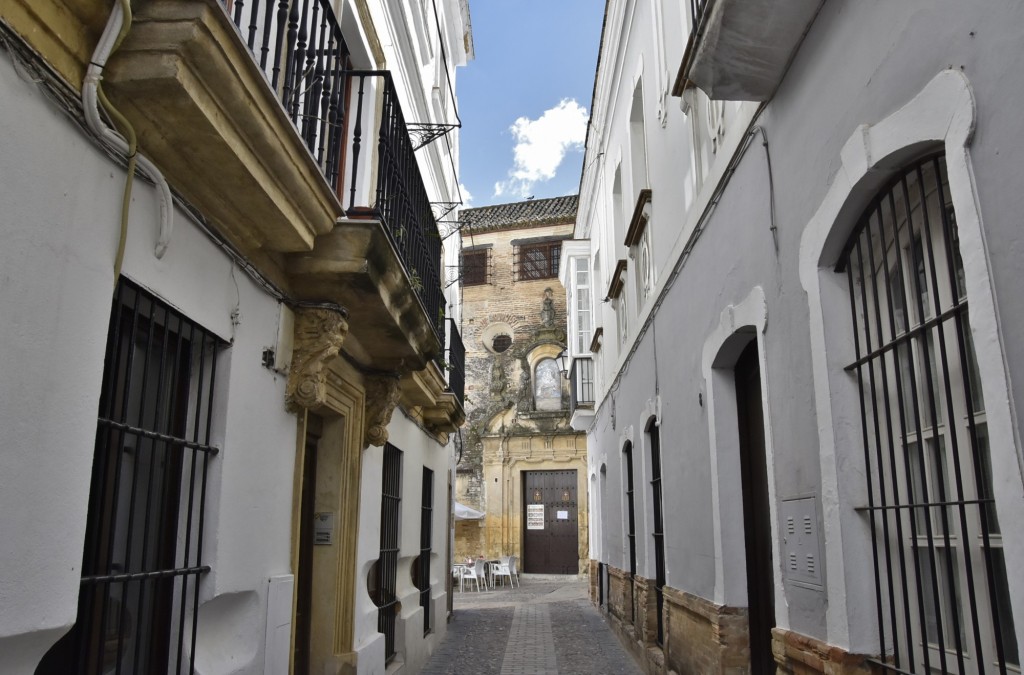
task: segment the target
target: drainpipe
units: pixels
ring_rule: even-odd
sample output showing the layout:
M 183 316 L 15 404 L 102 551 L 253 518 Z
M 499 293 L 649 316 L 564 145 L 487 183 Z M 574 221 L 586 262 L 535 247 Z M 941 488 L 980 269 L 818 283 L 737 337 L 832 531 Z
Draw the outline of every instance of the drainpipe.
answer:
M 128 211 L 136 162 L 141 170 L 157 187 L 160 206 L 160 218 L 159 233 L 154 253 L 157 258 L 162 258 L 169 243 L 172 230 L 172 196 L 168 185 L 162 174 L 150 160 L 138 154 L 135 131 L 127 120 L 108 100 L 101 87 L 102 73 L 111 54 L 123 41 L 131 27 L 131 13 L 130 0 L 118 0 L 113 9 L 104 30 L 91 58 L 82 86 L 82 101 L 85 118 L 89 127 L 109 149 L 128 158 L 128 168 L 121 212 L 121 235 L 115 266 L 115 283 L 120 271 L 127 231 Z M 108 126 L 101 118 L 99 108 L 100 103 L 125 131 L 127 138 Z

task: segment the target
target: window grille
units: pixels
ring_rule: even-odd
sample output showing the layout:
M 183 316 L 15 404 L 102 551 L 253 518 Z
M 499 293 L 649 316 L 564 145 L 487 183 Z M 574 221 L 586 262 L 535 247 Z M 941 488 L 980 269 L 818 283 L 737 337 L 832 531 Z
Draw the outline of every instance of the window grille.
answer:
M 626 479 L 627 525 L 627 539 L 629 551 L 629 566 L 631 623 L 635 624 L 635 613 L 634 590 L 633 585 L 636 573 L 636 542 L 634 496 L 632 443 L 626 442 L 623 451 L 623 462 L 625 467 Z
M 400 548 L 400 520 L 402 461 L 402 451 L 390 443 L 385 443 L 383 452 L 381 514 L 380 533 L 380 556 L 376 565 L 375 582 L 372 595 L 378 610 L 378 631 L 385 635 L 385 649 L 386 661 L 390 662 L 396 654 L 395 642 L 398 604 L 397 591 L 397 571 Z
M 521 244 L 516 247 L 514 255 L 514 263 L 517 280 L 521 281 L 545 279 L 558 277 L 562 244 L 561 240 L 526 244 Z
M 131 282 L 122 278 L 115 292 L 109 329 L 98 418 L 77 620 L 73 631 L 43 661 L 39 673 L 194 673 L 199 578 L 211 568 L 203 562 L 206 487 L 210 460 L 219 450 L 210 444 L 217 353 L 225 343 Z
M 431 592 L 430 577 L 430 559 L 432 551 L 431 543 L 432 539 L 433 495 L 433 488 L 434 476 L 432 470 L 424 467 L 422 478 L 421 525 L 421 533 L 420 552 L 417 564 L 417 587 L 420 592 L 420 605 L 424 611 L 424 636 L 431 631 L 430 596 Z
M 660 434 L 656 423 L 653 419 L 648 426 L 648 436 L 650 444 L 652 472 L 650 481 L 652 494 L 653 510 L 653 528 L 652 535 L 654 544 L 655 562 L 655 589 L 657 616 L 657 644 L 664 645 L 664 621 L 663 617 L 664 589 L 666 579 L 663 512 L 662 507 L 663 501 L 662 497 L 663 491 L 661 465 Z
M 950 201 L 944 156 L 927 157 L 904 171 L 872 201 L 863 214 L 836 268 L 848 278 L 857 359 L 846 368 L 858 376 L 865 463 L 868 469 L 868 506 L 875 563 L 875 599 L 883 670 L 904 673 L 974 673 L 1018 671 L 1020 659 L 1010 610 L 999 522 L 992 497 L 991 466 L 984 405 L 968 321 L 968 307 L 954 211 Z
M 481 285 L 490 283 L 491 253 L 491 249 L 485 249 L 473 251 L 462 251 L 462 280 L 463 286 Z

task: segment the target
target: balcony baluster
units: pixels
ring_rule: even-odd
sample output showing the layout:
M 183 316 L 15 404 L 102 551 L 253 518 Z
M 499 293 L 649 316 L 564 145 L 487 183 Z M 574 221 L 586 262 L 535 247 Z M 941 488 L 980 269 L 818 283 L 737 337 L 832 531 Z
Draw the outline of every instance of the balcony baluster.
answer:
M 341 197 L 342 174 L 348 170 L 347 212 L 350 217 L 379 219 L 407 271 L 409 279 L 439 340 L 444 336 L 445 307 L 440 277 L 441 241 L 429 199 L 415 156 L 415 148 L 389 71 L 352 71 L 348 50 L 329 0 L 237 0 L 225 3 L 231 17 L 278 96 L 284 110 L 330 186 Z M 362 145 L 373 138 L 366 123 L 374 119 L 379 104 L 381 123 L 376 135 L 375 191 L 368 194 L 363 186 L 375 183 L 364 176 L 369 167 Z M 353 116 L 348 138 L 344 138 L 349 111 Z

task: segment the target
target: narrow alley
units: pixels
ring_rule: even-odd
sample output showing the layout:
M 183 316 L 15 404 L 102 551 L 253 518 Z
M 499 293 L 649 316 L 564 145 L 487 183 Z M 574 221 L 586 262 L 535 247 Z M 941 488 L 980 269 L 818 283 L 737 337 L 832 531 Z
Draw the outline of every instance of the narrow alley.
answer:
M 563 581 L 554 577 L 524 575 L 521 587 L 478 592 L 474 591 L 455 592 L 453 616 L 444 639 L 421 673 L 427 675 L 640 675 L 639 667 L 611 631 L 606 620 L 587 598 L 587 581 Z

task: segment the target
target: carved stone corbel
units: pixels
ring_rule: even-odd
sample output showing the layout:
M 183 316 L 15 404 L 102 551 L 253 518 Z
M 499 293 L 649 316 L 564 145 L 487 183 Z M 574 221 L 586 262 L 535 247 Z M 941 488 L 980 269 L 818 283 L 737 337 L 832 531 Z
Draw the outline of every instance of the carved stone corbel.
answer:
M 399 377 L 385 375 L 366 378 L 366 436 L 365 441 L 367 445 L 382 446 L 388 441 L 388 432 L 387 427 L 390 422 L 393 412 L 401 397 Z
M 311 409 L 324 405 L 326 398 L 326 376 L 323 370 L 327 361 L 338 354 L 348 331 L 348 325 L 343 315 L 338 311 L 322 308 L 300 308 L 295 313 L 295 321 L 292 362 L 286 389 L 286 403 L 290 411 L 296 411 L 302 408 Z

